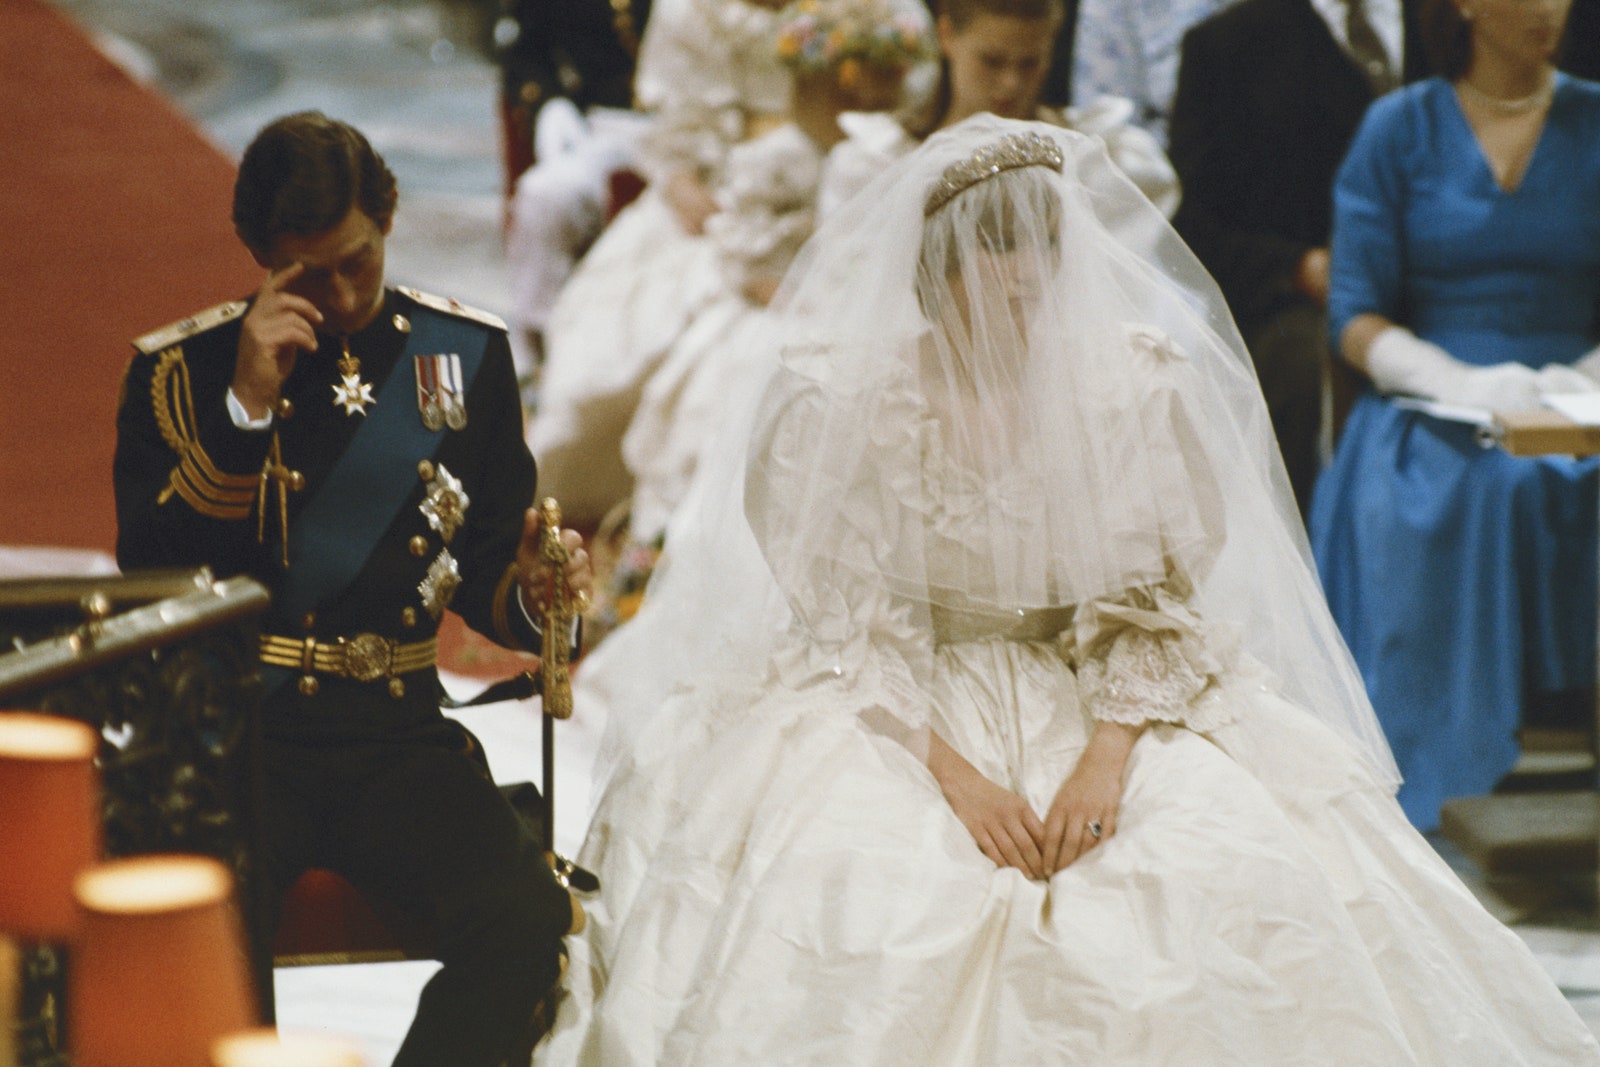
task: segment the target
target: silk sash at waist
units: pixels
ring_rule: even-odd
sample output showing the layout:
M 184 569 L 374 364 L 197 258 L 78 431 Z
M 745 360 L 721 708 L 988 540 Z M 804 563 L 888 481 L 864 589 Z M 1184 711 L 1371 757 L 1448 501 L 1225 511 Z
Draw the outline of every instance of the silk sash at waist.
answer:
M 965 609 L 932 605 L 931 613 L 936 645 L 951 644 L 994 637 L 1012 641 L 1047 641 L 1053 639 L 1071 625 L 1074 615 L 1073 606 L 1021 609 L 1006 614 L 994 609 Z

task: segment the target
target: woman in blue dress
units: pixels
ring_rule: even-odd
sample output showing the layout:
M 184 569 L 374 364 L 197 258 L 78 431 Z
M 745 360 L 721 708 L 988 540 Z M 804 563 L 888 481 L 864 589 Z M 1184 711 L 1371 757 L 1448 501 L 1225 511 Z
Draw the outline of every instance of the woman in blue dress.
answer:
M 1405 779 L 1399 798 L 1415 826 L 1433 829 L 1444 800 L 1490 791 L 1518 759 L 1517 731 L 1529 703 L 1594 684 L 1596 649 L 1596 483 L 1594 463 L 1561 457 L 1526 459 L 1479 447 L 1472 426 L 1419 413 L 1395 403 L 1393 393 L 1496 411 L 1539 406 L 1541 394 L 1600 389 L 1597 313 L 1600 309 L 1600 85 L 1559 73 L 1554 67 L 1571 0 L 1435 0 L 1424 8 L 1424 32 L 1442 76 L 1390 94 L 1371 108 L 1336 182 L 1330 321 L 1336 345 L 1374 384 L 1358 398 L 1313 503 L 1310 533 L 1332 611 L 1351 647 Z

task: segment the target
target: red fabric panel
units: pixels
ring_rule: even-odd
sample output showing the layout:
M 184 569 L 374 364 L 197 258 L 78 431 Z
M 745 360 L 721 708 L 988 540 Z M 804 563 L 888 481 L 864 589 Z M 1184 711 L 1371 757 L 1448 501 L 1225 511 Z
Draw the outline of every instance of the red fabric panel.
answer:
M 259 273 L 232 233 L 230 217 L 234 164 L 160 94 L 136 83 L 99 53 L 79 27 L 41 0 L 5 0 L 0 5 L 0 543 L 73 546 L 111 550 L 115 535 L 111 473 L 116 395 L 133 337 L 255 288 Z

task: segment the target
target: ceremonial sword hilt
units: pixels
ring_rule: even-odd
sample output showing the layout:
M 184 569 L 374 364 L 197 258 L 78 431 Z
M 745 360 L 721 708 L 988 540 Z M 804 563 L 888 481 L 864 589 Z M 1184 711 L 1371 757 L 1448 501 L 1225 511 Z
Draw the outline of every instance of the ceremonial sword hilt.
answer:
M 573 713 L 570 667 L 572 634 L 572 622 L 578 615 L 575 599 L 567 579 L 566 567 L 570 554 L 560 536 L 561 511 L 555 498 L 546 497 L 540 504 L 541 532 L 540 553 L 548 572 L 543 623 L 543 639 L 540 661 L 544 713 L 557 719 L 568 719 Z

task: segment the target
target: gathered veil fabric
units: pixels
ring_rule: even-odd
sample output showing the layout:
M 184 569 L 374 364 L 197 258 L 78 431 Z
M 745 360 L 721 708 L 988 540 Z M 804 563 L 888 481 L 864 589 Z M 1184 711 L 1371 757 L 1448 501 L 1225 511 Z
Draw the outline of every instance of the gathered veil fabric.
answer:
M 1321 595 L 1247 355 L 1213 282 L 1163 219 L 1092 139 L 1052 127 L 980 117 L 905 161 L 838 210 L 798 259 L 750 358 L 767 362 L 763 396 L 729 404 L 728 426 L 684 515 L 650 597 L 671 620 L 631 657 L 642 686 L 716 688 L 782 662 L 795 678 L 796 658 L 841 677 L 893 628 L 931 634 L 931 610 L 1004 615 L 1089 602 L 1171 579 L 1191 585 L 1195 613 L 1235 629 L 1249 653 L 1275 675 L 1287 696 L 1337 727 L 1385 782 L 1395 782 L 1394 766 Z M 1013 128 L 1030 130 L 1063 146 L 1066 175 L 1039 166 L 1010 170 L 965 190 L 924 225 L 925 196 L 948 164 Z M 969 300 L 970 330 L 933 331 L 928 315 L 954 314 L 960 291 L 1014 295 Z M 657 702 L 646 698 L 619 706 L 614 740 L 633 732 L 629 713 L 647 714 Z M 959 507 L 931 499 L 950 496 L 948 471 L 959 471 Z M 1016 246 L 990 254 L 995 233 Z M 914 710 L 896 709 L 915 728 L 924 725 Z
M 608 637 L 577 674 L 578 701 L 609 713 L 596 779 L 599 799 L 580 859 L 603 880 L 585 935 L 571 940 L 570 992 L 538 1064 L 1549 1064 L 1600 1063 L 1600 1049 L 1520 940 L 1486 913 L 1405 820 L 1394 800 L 1395 768 L 1320 595 L 1251 365 L 1211 280 L 1096 140 L 1051 126 L 978 117 L 934 135 L 829 218 L 796 261 L 752 356 L 764 369 L 728 399 L 724 430 L 667 529 L 666 549 L 639 615 Z M 931 731 L 1042 814 L 1104 719 L 1152 723 L 1128 760 L 1116 833 L 1046 881 L 993 865 L 979 850 L 923 764 Z M 1060 164 L 970 169 L 1007 136 Z M 929 192 L 965 163 L 960 192 L 928 213 Z

